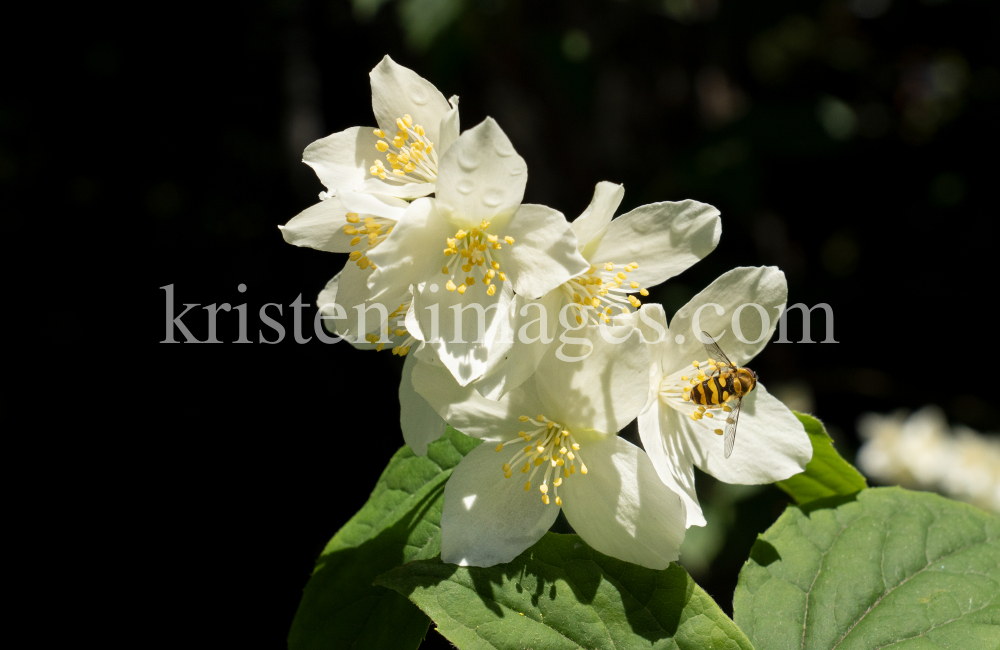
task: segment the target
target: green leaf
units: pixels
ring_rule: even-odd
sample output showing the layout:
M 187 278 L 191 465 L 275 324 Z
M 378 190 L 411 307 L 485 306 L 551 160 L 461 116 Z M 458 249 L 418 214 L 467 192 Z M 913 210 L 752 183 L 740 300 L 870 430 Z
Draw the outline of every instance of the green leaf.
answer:
M 440 559 L 410 563 L 381 576 L 376 582 L 404 593 L 435 621 L 438 631 L 462 649 L 557 649 L 570 648 L 605 649 L 656 648 L 753 650 L 745 636 L 704 591 L 676 564 L 658 572 L 612 558 L 594 551 L 577 536 L 549 533 L 510 563 L 487 568 L 465 567 L 442 563 Z
M 429 445 L 427 456 L 418 457 L 406 446 L 394 455 L 365 505 L 329 542 L 318 560 L 292 624 L 288 640 L 290 650 L 357 648 L 417 648 L 429 627 L 429 619 L 406 599 L 395 592 L 372 584 L 376 576 L 406 562 L 432 557 L 440 553 L 440 521 L 445 483 L 454 467 L 481 441 L 469 438 L 449 427 L 445 436 Z
M 803 424 L 812 444 L 813 455 L 804 472 L 774 484 L 793 497 L 799 505 L 818 499 L 835 496 L 852 494 L 867 487 L 864 477 L 850 464 L 842 458 L 833 446 L 833 442 L 818 419 L 806 414 L 793 412 Z
M 735 621 L 747 633 L 757 650 L 868 650 L 892 646 L 893 650 L 920 650 L 935 648 L 995 650 L 1000 644 L 1000 518 L 938 495 L 893 488 L 872 488 L 850 496 L 818 501 L 804 507 L 789 506 L 775 524 L 758 538 L 740 575 L 734 598 Z

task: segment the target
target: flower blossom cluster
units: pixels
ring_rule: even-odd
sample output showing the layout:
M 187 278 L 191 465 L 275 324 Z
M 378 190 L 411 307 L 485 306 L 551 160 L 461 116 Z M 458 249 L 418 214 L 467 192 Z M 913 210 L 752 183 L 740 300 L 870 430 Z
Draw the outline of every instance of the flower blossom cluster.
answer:
M 869 477 L 884 484 L 897 484 L 910 488 L 938 491 L 952 498 L 965 501 L 984 509 L 1000 513 L 1000 436 L 980 434 L 964 426 L 949 427 L 942 411 L 938 407 L 927 406 L 908 416 L 903 411 L 888 416 L 871 413 L 863 414 L 858 423 L 858 430 L 864 442 L 857 455 L 858 466 Z
M 460 127 L 457 96 L 446 100 L 434 85 L 386 57 L 370 73 L 375 126 L 350 128 L 310 144 L 303 157 L 326 187 L 318 202 L 281 227 L 284 239 L 294 245 L 349 254 L 349 261 L 317 298 L 328 329 L 357 347 L 405 356 L 399 392 L 403 438 L 418 455 L 449 426 L 484 441 L 460 462 L 446 485 L 442 518 L 442 560 L 481 567 L 510 561 L 540 538 L 562 511 L 576 532 L 597 551 L 650 568 L 663 568 L 676 559 L 687 526 L 705 524 L 694 487 L 694 466 L 724 481 L 748 484 L 771 483 L 802 471 L 813 453 L 807 435 L 796 417 L 758 382 L 734 414 L 728 391 L 702 407 L 691 402 L 691 389 L 724 364 L 709 357 L 697 325 L 712 333 L 734 365 L 744 365 L 764 348 L 779 321 L 764 319 L 761 335 L 753 343 L 726 331 L 738 306 L 752 302 L 771 314 L 783 310 L 788 292 L 784 276 L 776 267 L 736 268 L 720 277 L 668 320 L 660 304 L 643 303 L 651 288 L 683 272 L 715 249 L 721 235 L 720 213 L 712 206 L 692 200 L 644 205 L 615 218 L 625 192 L 620 184 L 600 182 L 586 211 L 571 221 L 554 208 L 523 203 L 528 168 L 498 124 L 490 118 L 463 132 Z M 740 443 L 731 457 L 723 453 L 722 426 L 739 412 Z M 617 435 L 637 418 L 643 449 Z

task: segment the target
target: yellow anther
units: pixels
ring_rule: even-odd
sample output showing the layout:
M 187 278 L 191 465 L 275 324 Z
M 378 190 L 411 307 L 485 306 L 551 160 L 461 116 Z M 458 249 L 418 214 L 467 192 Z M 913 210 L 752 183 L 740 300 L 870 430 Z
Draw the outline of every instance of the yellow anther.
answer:
M 547 484 L 543 483 L 544 484 L 540 485 L 539 489 L 542 494 L 546 494 L 548 492 L 548 488 Z
M 512 476 L 512 471 L 510 470 L 508 470 L 504 472 L 504 477 L 507 478 L 511 478 Z
M 447 283 L 446 284 L 446 288 L 448 291 L 452 291 L 452 292 L 456 290 L 456 286 L 453 281 L 449 279 Z
M 710 418 L 714 418 L 714 414 L 710 412 L 706 412 L 705 411 L 704 416 Z
M 420 125 L 416 125 L 414 130 L 415 130 L 418 135 L 423 136 L 425 135 L 425 131 L 423 127 Z M 429 150 L 431 145 L 428 145 L 427 148 Z
M 623 280 L 627 279 L 627 274 L 621 271 L 616 274 L 616 278 Z
M 510 463 L 504 463 L 502 467 L 503 471 L 506 472 L 510 470 L 511 468 L 509 464 Z
M 405 172 L 399 169 L 394 169 L 393 174 L 400 177 L 405 176 Z
M 499 272 L 498 276 L 500 281 L 506 281 L 506 276 L 504 272 Z
M 460 294 L 464 295 L 464 294 L 466 290 L 466 286 L 464 283 L 460 285 L 459 284 L 457 290 Z
M 722 435 L 724 433 L 723 429 L 716 429 L 715 428 L 714 433 L 718 435 Z
M 610 262 L 609 262 L 605 264 L 605 267 L 606 271 L 612 271 L 614 268 L 614 264 Z
M 648 290 L 644 288 L 641 288 L 639 292 L 643 297 L 648 296 L 649 294 Z
M 578 315 L 575 317 L 578 324 L 582 324 L 583 322 L 583 320 L 581 316 Z
M 393 140 L 393 145 L 398 148 L 402 147 L 404 143 L 404 139 L 400 136 L 396 136 Z
M 588 472 L 586 465 L 581 463 L 581 468 L 580 470 L 581 474 L 587 474 Z
M 561 433 L 561 435 L 565 437 L 569 435 L 571 433 L 567 430 L 563 430 Z
M 350 261 L 355 262 L 359 259 L 362 255 L 361 251 L 352 251 L 349 257 Z
M 530 481 L 529 481 L 525 483 L 524 490 L 527 491 L 525 492 L 530 491 L 531 485 Z
M 543 494 L 542 499 L 542 500 L 545 505 L 549 505 L 550 503 L 550 498 L 547 494 Z
M 704 405 L 700 405 L 697 409 L 701 412 L 705 412 L 706 410 L 706 406 Z
M 432 144 L 434 143 L 429 143 L 426 148 L 426 152 L 429 153 L 432 149 L 434 145 Z M 422 128 L 421 131 L 420 135 L 423 135 L 422 131 L 424 130 Z
M 523 450 L 524 453 L 526 454 L 530 454 L 532 451 L 532 445 L 527 445 Z
M 470 276 L 466 277 L 466 281 L 467 286 L 472 287 L 475 283 L 475 279 L 476 278 Z
M 545 446 L 540 444 L 536 447 L 537 452 L 540 453 L 544 452 L 545 448 Z
M 442 267 L 442 273 L 446 275 L 450 274 L 449 273 L 449 270 L 447 266 L 443 266 L 445 267 Z
M 576 466 L 571 464 L 569 473 L 573 475 L 576 471 Z
M 502 451 L 504 445 L 501 443 L 496 446 L 495 451 L 498 452 Z
M 525 462 L 521 469 L 521 473 L 526 473 L 529 471 L 530 467 L 530 462 Z
M 407 334 L 407 330 L 405 329 L 395 329 L 394 331 L 394 335 L 398 337 Z
M 407 126 L 412 126 L 413 122 L 412 117 L 408 114 L 404 114 L 403 119 L 403 120 Z
M 689 379 L 689 377 L 685 375 L 682 375 L 681 378 L 682 381 L 688 381 Z
M 631 303 L 633 307 L 637 308 L 641 306 L 641 302 L 632 295 L 628 295 L 628 299 L 630 303 Z
M 560 506 L 562 505 L 562 501 L 561 497 L 557 496 L 556 495 L 555 501 L 556 505 Z
M 573 443 L 571 446 L 574 451 L 581 449 L 579 443 Z
M 458 240 L 463 239 L 468 233 L 465 231 L 460 229 L 456 232 L 455 239 Z
M 411 172 L 415 170 L 415 166 L 411 161 L 404 166 L 404 170 L 407 172 Z
M 726 405 L 723 405 L 722 408 L 723 411 L 727 412 L 731 412 L 732 410 L 732 408 Z
M 540 466 L 544 461 L 545 460 L 541 457 L 539 457 L 535 459 L 534 464 L 536 466 Z
M 387 152 L 389 144 L 383 140 L 379 140 L 376 144 L 376 147 L 379 152 Z
M 521 415 L 520 417 L 519 415 L 519 421 L 524 422 L 529 420 L 531 418 L 530 417 L 525 415 Z
M 631 283 L 630 281 L 630 286 L 632 289 L 636 289 L 640 287 L 639 286 L 638 282 L 632 281 Z
M 369 246 L 373 246 L 377 243 L 378 235 L 375 233 L 372 233 L 368 234 L 368 242 Z
M 545 420 L 545 418 L 543 414 L 539 414 L 536 418 L 537 421 L 540 422 L 544 422 Z
M 482 220 L 481 221 L 480 228 L 481 230 L 485 230 L 489 228 L 491 224 L 488 220 L 484 219 Z
M 556 477 L 553 482 L 554 487 L 558 487 L 562 484 L 563 480 L 562 477 Z
M 358 214 L 354 213 L 346 213 L 346 220 L 350 223 L 359 223 L 360 221 Z
M 490 243 L 495 243 L 499 240 L 497 235 L 494 235 L 490 234 L 492 235 L 487 235 L 487 241 L 492 242 Z
M 569 470 L 569 468 L 564 467 L 563 470 L 563 475 L 568 478 L 569 477 L 571 473 Z
M 510 245 L 514 245 L 514 238 L 510 236 L 505 236 L 504 240 Z
M 376 347 L 376 351 L 379 352 L 381 352 L 384 347 L 385 344 L 383 343 L 379 343 Z
M 500 267 L 499 263 L 495 261 L 494 260 L 491 264 L 491 265 L 494 270 L 498 270 Z
M 692 363 L 693 367 L 698 368 L 700 365 L 698 361 L 693 361 Z
M 385 133 L 380 129 L 374 129 L 373 134 L 377 137 L 381 138 L 385 137 Z
M 361 241 L 361 237 L 357 236 L 351 239 L 350 245 L 353 246 L 357 245 Z
M 397 126 L 400 131 L 406 131 L 408 127 L 401 118 L 397 118 L 396 121 Z
M 495 295 L 496 289 L 496 285 L 491 284 L 488 288 L 486 293 L 490 296 L 491 296 Z
M 695 421 L 699 420 L 700 413 L 697 411 L 695 411 L 690 414 L 691 419 Z

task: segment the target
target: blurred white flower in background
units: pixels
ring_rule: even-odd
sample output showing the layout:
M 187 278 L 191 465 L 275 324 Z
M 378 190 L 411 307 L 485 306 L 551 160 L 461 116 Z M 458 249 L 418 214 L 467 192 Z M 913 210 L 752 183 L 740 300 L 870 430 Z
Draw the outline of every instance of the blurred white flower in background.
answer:
M 903 411 L 891 415 L 863 414 L 858 423 L 858 430 L 864 442 L 857 455 L 857 464 L 865 474 L 879 482 L 936 491 L 953 498 L 965 501 L 984 509 L 1000 512 L 1000 436 L 980 434 L 964 426 L 949 427 L 942 410 L 928 405 L 908 417 Z

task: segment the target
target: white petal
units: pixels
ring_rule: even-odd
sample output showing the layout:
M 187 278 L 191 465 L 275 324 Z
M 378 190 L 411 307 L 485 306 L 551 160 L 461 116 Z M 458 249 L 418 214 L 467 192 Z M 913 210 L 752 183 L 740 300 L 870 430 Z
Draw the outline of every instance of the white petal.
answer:
M 401 286 L 408 290 L 409 285 L 441 277 L 441 268 L 446 260 L 442 252 L 446 246 L 446 238 L 454 234 L 454 229 L 441 216 L 433 199 L 425 198 L 413 202 L 393 229 L 392 233 L 367 255 L 377 268 L 368 281 L 374 298 L 384 294 L 397 295 Z
M 489 220 L 498 215 L 512 212 L 521 203 L 527 178 L 527 168 L 523 159 L 518 155 L 507 137 L 492 118 L 487 118 L 483 122 L 462 134 L 444 153 L 439 162 L 436 196 L 444 213 L 454 225 L 468 229 L 479 226 L 483 219 Z
M 559 311 L 564 297 L 560 291 L 553 290 L 536 302 L 516 295 L 511 307 L 512 317 L 510 327 L 514 343 L 505 354 L 492 354 L 483 377 L 473 384 L 482 396 L 497 401 L 509 391 L 519 386 L 535 373 L 538 366 L 556 335 Z M 527 341 L 541 337 L 541 340 Z M 524 328 L 524 337 L 520 335 Z M 523 309 L 526 315 L 521 315 Z
M 380 127 L 391 140 L 397 129 L 396 119 L 408 114 L 411 116 L 414 124 L 423 126 L 429 140 L 437 145 L 439 137 L 441 122 L 450 109 L 449 105 L 444 96 L 434 85 L 411 70 L 396 63 L 387 54 L 370 73 L 373 112 Z
M 604 339 L 598 326 L 589 326 L 577 331 L 565 332 L 550 347 L 534 375 L 534 384 L 547 416 L 574 430 L 592 429 L 605 434 L 615 434 L 631 422 L 645 405 L 648 392 L 649 349 L 639 338 L 637 330 L 630 325 L 608 327 L 609 335 L 625 340 L 620 343 L 612 343 Z M 563 361 L 560 357 L 572 359 L 584 356 L 590 350 L 589 356 L 579 361 Z
M 413 370 L 412 381 L 415 391 L 426 399 L 438 414 L 453 427 L 469 436 L 483 439 L 494 443 L 515 438 L 519 430 L 519 416 L 541 413 L 541 406 L 530 387 L 524 386 L 510 392 L 500 401 L 487 400 L 472 388 L 459 386 L 450 373 L 439 361 L 423 356 Z
M 359 190 L 369 177 L 369 169 L 379 154 L 375 146 L 378 139 L 373 132 L 373 127 L 352 127 L 311 143 L 303 152 L 303 162 L 313 168 L 322 183 L 331 191 L 342 189 Z
M 708 358 L 703 344 L 696 338 L 702 334 L 694 331 L 694 315 L 702 306 L 698 327 L 717 339 L 719 345 L 733 363 L 744 365 L 763 349 L 773 334 L 787 299 L 787 286 L 784 274 L 776 267 L 739 267 L 722 275 L 679 310 L 670 322 L 670 333 L 665 354 L 670 360 L 664 359 L 667 375 L 696 360 L 704 360 Z M 740 314 L 744 339 L 751 341 L 760 340 L 755 343 L 745 343 L 739 340 L 733 331 L 732 318 L 736 310 L 743 304 L 749 305 Z M 753 304 L 760 305 L 768 315 L 769 327 L 761 333 L 762 318 Z M 724 311 L 719 316 L 710 303 L 720 305 Z M 676 335 L 684 336 L 683 344 L 674 344 Z
M 509 308 L 513 294 L 507 282 L 492 296 L 488 295 L 484 284 L 478 283 L 468 288 L 464 295 L 456 291 L 447 291 L 445 284 L 447 277 L 442 275 L 439 270 L 435 280 L 417 285 L 414 291 L 414 310 L 427 346 L 433 349 L 458 382 L 464 386 L 482 377 L 488 366 L 491 346 L 497 343 L 503 327 L 509 332 Z M 456 329 L 456 316 L 461 309 L 461 330 Z
M 380 313 L 375 307 L 365 312 L 363 327 L 357 307 L 361 306 L 362 310 L 375 302 L 369 299 L 369 291 L 366 281 L 372 271 L 359 269 L 354 263 L 348 262 L 344 269 L 328 283 L 317 299 L 317 304 L 325 315 L 324 324 L 326 329 L 342 336 L 355 347 L 362 349 L 373 349 L 377 347 L 364 339 L 364 334 L 371 333 L 380 334 L 384 328 Z M 402 302 L 409 298 L 408 291 L 400 295 L 386 297 L 386 315 L 390 314 Z M 397 317 L 388 324 L 393 328 L 402 326 L 403 317 Z M 333 303 L 340 306 L 342 310 L 339 315 Z
M 529 298 L 539 298 L 568 280 L 587 271 L 590 265 L 577 250 L 577 240 L 572 228 L 561 213 L 544 205 L 521 205 L 503 231 L 503 235 L 513 237 L 514 245 L 502 244 L 501 255 L 495 256 L 500 260 L 501 268 L 514 282 L 514 292 Z
M 435 142 L 439 157 L 456 141 L 460 134 L 460 125 L 458 107 L 459 99 L 457 95 L 448 99 L 452 107 L 441 120 L 440 135 L 439 134 L 440 142 Z
M 345 190 L 338 192 L 337 198 L 348 211 L 361 215 L 369 215 L 399 221 L 408 208 L 410 204 L 398 198 L 383 194 L 357 193 Z
M 686 513 L 686 527 L 707 525 L 697 497 L 693 461 L 688 455 L 683 436 L 673 427 L 671 415 L 674 409 L 657 401 L 638 417 L 638 427 L 641 441 L 660 478 L 670 489 L 679 494 L 684 502 Z
M 654 286 L 682 272 L 714 250 L 721 235 L 721 223 L 718 210 L 709 205 L 690 200 L 681 202 L 664 202 L 642 206 L 612 221 L 610 226 L 597 247 L 587 258 L 596 265 L 611 262 L 624 265 L 633 262 L 638 263 L 639 268 L 629 274 L 629 280 L 637 282 L 644 287 Z
M 603 442 L 582 447 L 589 472 L 585 475 L 575 474 L 564 481 L 560 491 L 567 519 L 577 533 L 592 547 L 604 554 L 652 569 L 662 569 L 679 558 L 679 549 L 685 535 L 685 509 L 680 497 L 664 485 L 646 454 L 636 446 L 616 436 Z
M 622 185 L 603 181 L 596 185 L 594 195 L 590 203 L 583 213 L 571 223 L 578 240 L 580 250 L 585 258 L 589 259 L 588 248 L 592 250 L 598 246 L 624 196 L 624 189 Z
M 802 472 L 812 456 L 811 444 L 802 424 L 785 405 L 768 393 L 763 385 L 758 383 L 755 389 L 744 398 L 738 421 L 736 441 L 731 457 L 725 459 L 723 436 L 714 434 L 709 420 L 693 421 L 688 414 L 669 407 L 663 408 L 664 416 L 660 426 L 679 433 L 684 438 L 679 442 L 699 468 L 724 482 L 738 484 L 764 484 L 786 479 L 795 474 Z
M 544 504 L 538 490 L 524 491 L 522 474 L 516 473 L 511 479 L 505 479 L 501 466 L 507 459 L 507 452 L 496 453 L 487 441 L 472 450 L 458 465 L 446 484 L 441 522 L 441 557 L 444 562 L 462 565 L 489 566 L 510 561 L 538 541 L 555 521 L 559 511 L 558 506 Z
M 416 392 L 411 381 L 414 366 L 418 363 L 415 354 L 408 354 L 404 364 L 398 393 L 400 402 L 400 421 L 404 440 L 416 454 L 421 456 L 426 455 L 427 445 L 442 436 L 446 429 L 446 423 L 430 405 L 427 401 Z
M 296 246 L 307 247 L 332 252 L 349 252 L 355 249 L 349 244 L 353 237 L 344 233 L 343 228 L 347 225 L 346 216 L 348 211 L 336 197 L 331 197 L 306 209 L 294 217 L 285 226 L 278 226 L 286 242 Z

